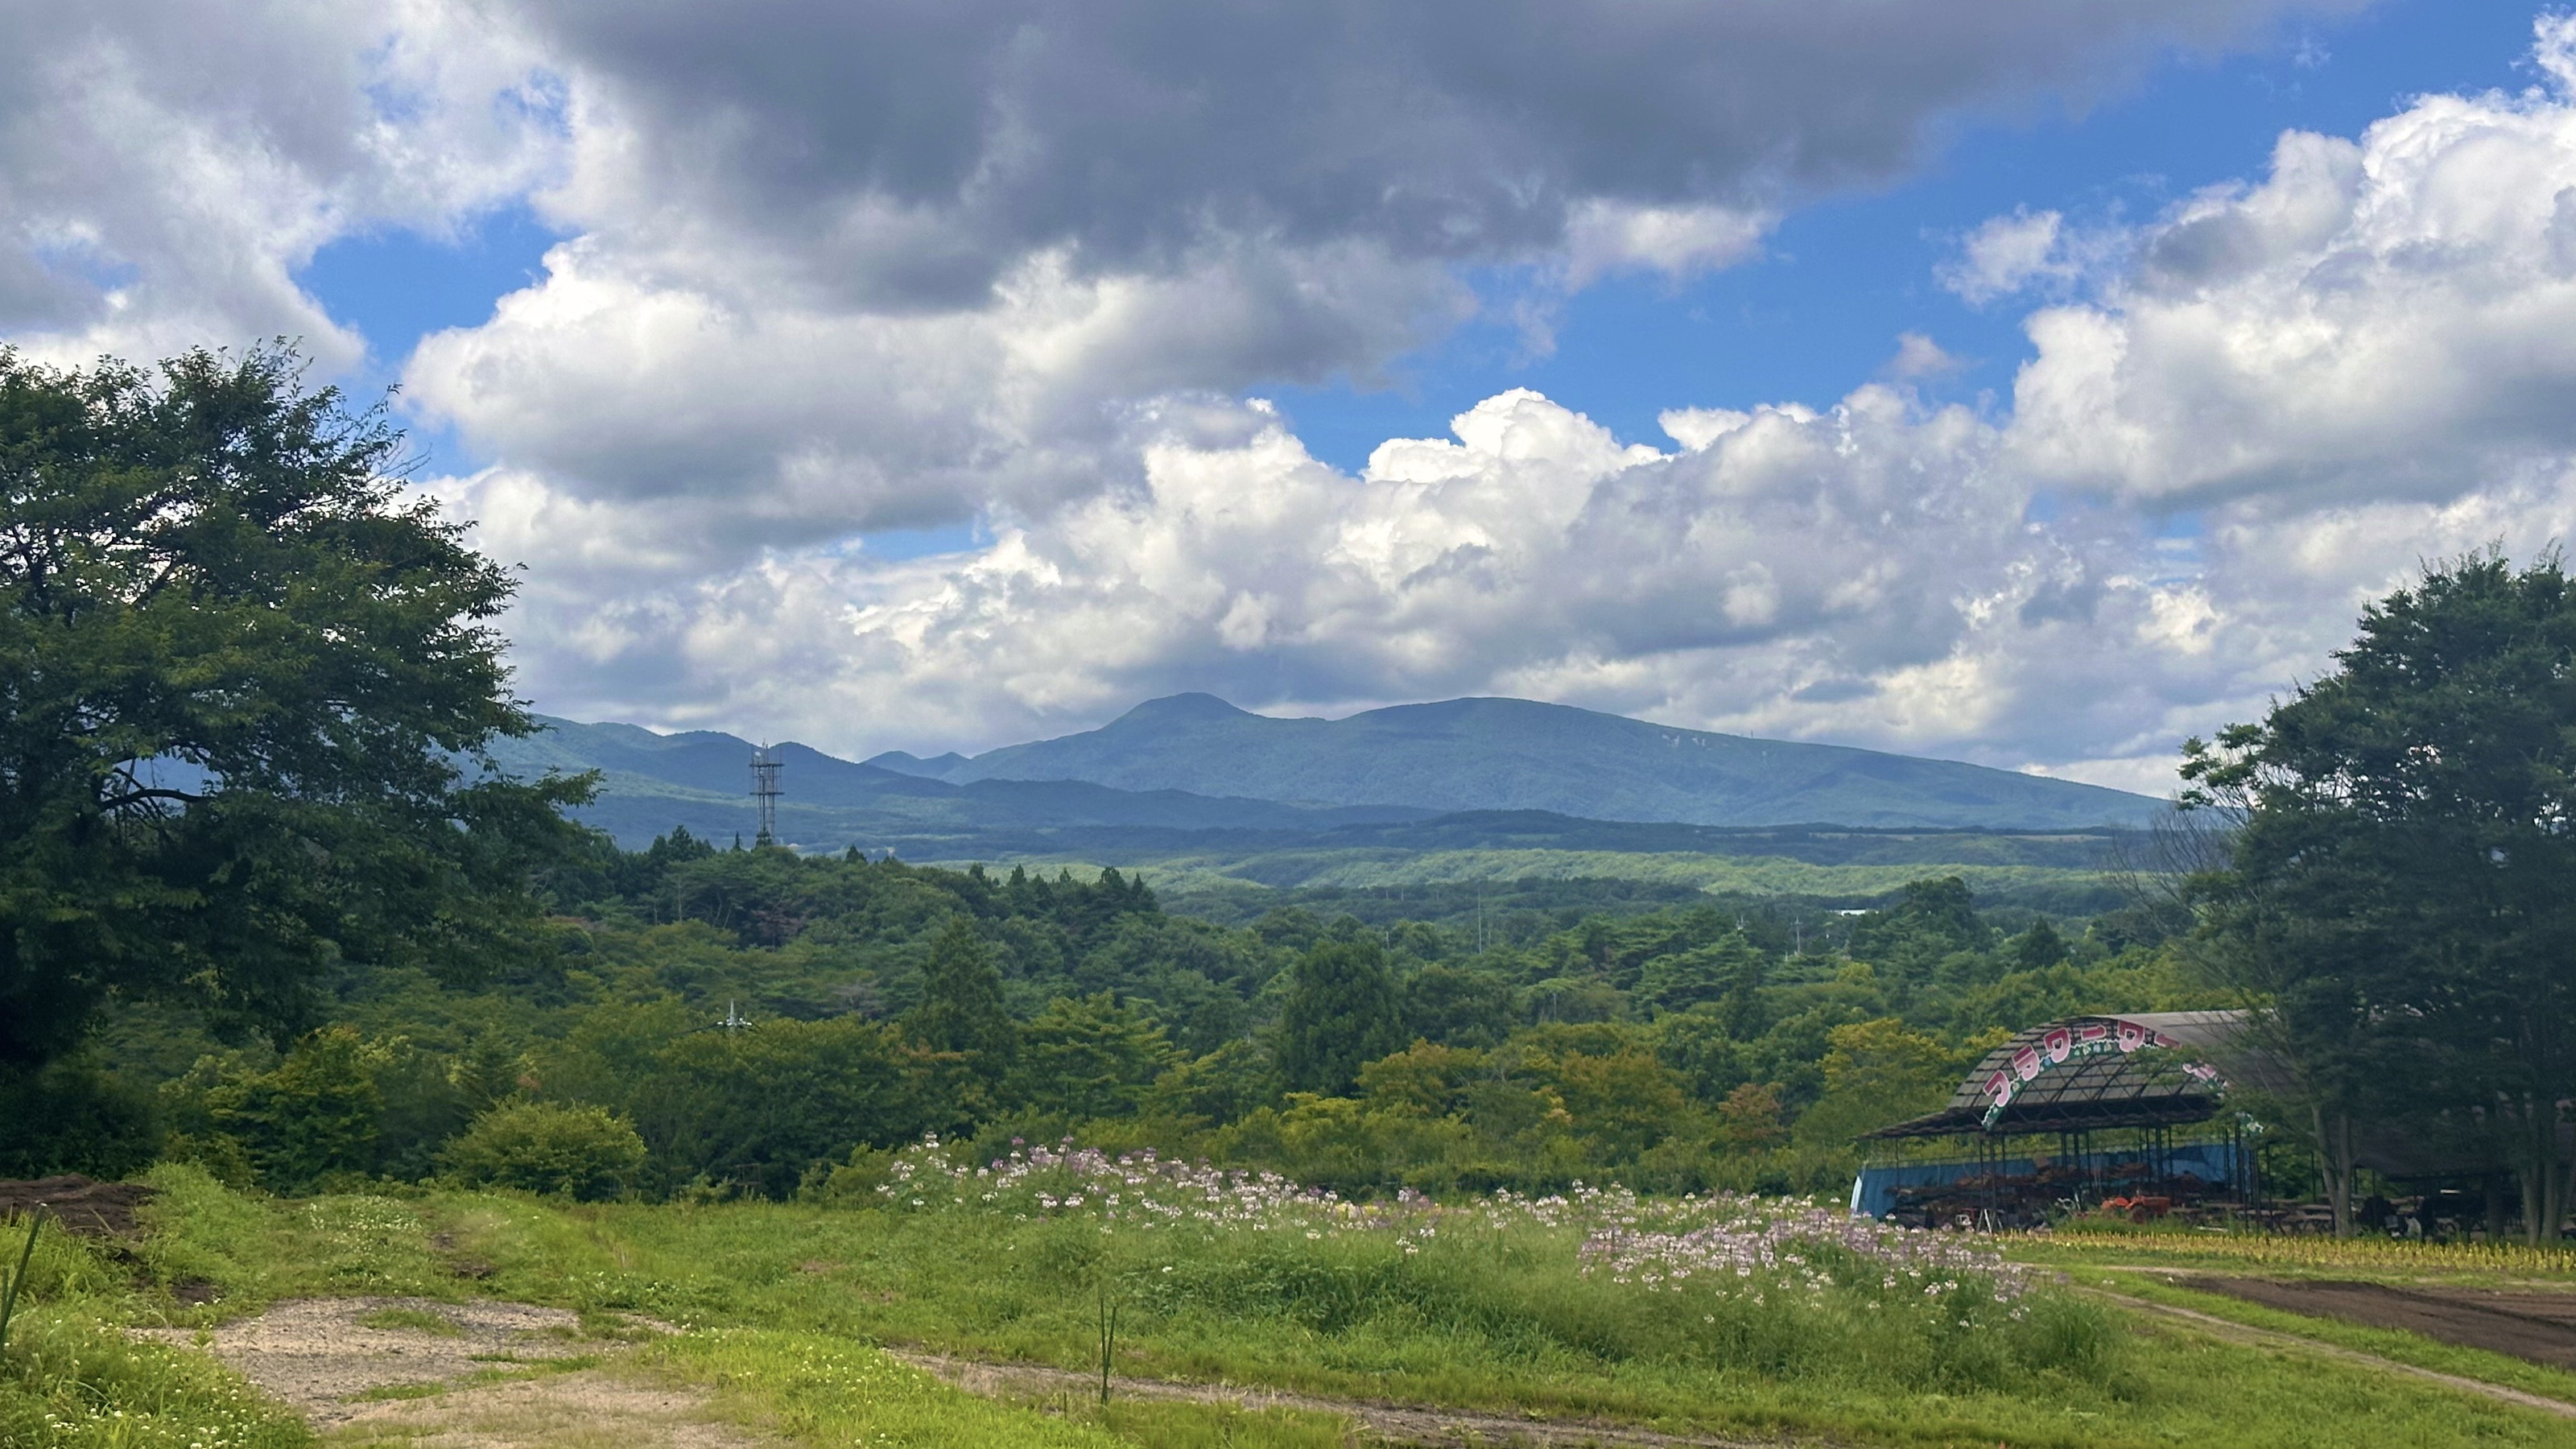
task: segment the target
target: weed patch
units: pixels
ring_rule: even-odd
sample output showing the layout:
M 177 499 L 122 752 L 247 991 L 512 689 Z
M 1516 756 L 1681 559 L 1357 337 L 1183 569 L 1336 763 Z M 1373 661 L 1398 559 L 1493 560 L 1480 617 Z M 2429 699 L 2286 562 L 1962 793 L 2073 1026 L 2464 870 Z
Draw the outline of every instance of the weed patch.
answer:
M 380 1309 L 361 1316 L 355 1321 L 363 1326 L 386 1330 L 419 1332 L 450 1338 L 463 1336 L 463 1330 L 451 1319 L 438 1313 L 421 1309 L 395 1307 Z
M 717 1393 L 719 1403 L 748 1421 L 808 1444 L 889 1446 L 893 1449 L 1121 1449 L 1121 1439 L 1100 1428 L 969 1395 L 874 1350 L 818 1335 L 756 1330 L 730 1330 L 691 1335 L 646 1350 L 646 1362 Z
M 0 1364 L 0 1443 L 15 1449 L 307 1449 L 313 1438 L 301 1419 L 262 1398 L 241 1379 L 202 1354 L 132 1342 L 113 1326 L 87 1315 L 55 1309 L 28 1314 L 23 1308 L 6 1362 Z

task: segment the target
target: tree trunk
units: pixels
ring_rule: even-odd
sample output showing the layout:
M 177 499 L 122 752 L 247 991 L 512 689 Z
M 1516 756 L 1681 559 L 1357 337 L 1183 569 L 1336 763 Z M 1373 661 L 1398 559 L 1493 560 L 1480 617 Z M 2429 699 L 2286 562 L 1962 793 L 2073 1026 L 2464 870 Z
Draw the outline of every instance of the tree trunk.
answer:
M 2576 1203 L 2576 1161 L 2557 1163 L 2552 1173 L 2552 1181 L 2556 1190 L 2551 1208 L 2551 1215 L 2546 1225 L 2541 1241 L 2546 1242 L 2556 1241 L 2562 1234 L 2562 1229 L 2572 1203 Z M 2554 1154 L 2556 1143 L 2555 1123 L 2552 1122 L 2550 1136 Z
M 2521 1181 L 2526 1243 L 2535 1246 L 2556 1241 L 2569 1206 L 2569 1165 L 2561 1163 L 2555 1105 L 2547 1107 L 2527 1096 L 2521 1105 L 2524 1134 L 2522 1158 L 2517 1174 Z
M 2334 1236 L 2347 1239 L 2352 1233 L 2352 1190 L 2353 1180 L 2351 1119 L 2348 1113 L 2337 1112 L 2330 1121 L 2319 1107 L 2313 1110 L 2319 1149 L 2319 1163 L 2324 1189 L 2332 1211 Z

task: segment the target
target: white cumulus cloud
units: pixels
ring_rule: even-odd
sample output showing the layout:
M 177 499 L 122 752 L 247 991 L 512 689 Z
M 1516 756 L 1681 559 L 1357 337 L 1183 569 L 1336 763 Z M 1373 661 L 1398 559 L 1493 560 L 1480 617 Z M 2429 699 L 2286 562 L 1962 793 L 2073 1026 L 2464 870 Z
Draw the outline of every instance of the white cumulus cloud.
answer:
M 540 59 L 508 20 L 466 0 L 280 6 L 249 13 L 167 0 L 99 0 L 78 6 L 17 5 L 0 9 L 0 337 L 36 356 L 84 363 L 105 352 L 147 359 L 199 344 L 236 345 L 279 334 L 302 338 L 309 353 L 333 368 L 354 363 L 366 345 L 304 293 L 294 274 L 329 240 L 390 226 L 439 233 L 520 196 L 555 173 L 563 141 L 552 82 Z
M 2448 498 L 2562 460 L 2576 440 L 2576 118 L 2566 71 L 2567 20 L 2544 20 L 2542 50 L 2556 86 L 2519 95 L 2428 96 L 2349 139 L 2294 132 L 2280 138 L 2266 179 L 2209 191 L 2137 239 L 2138 261 L 2098 302 L 2039 311 L 2027 323 L 2038 353 L 2015 384 L 2015 460 L 2033 476 L 2154 506 L 2184 508 L 2240 498 L 2292 509 L 2377 498 Z

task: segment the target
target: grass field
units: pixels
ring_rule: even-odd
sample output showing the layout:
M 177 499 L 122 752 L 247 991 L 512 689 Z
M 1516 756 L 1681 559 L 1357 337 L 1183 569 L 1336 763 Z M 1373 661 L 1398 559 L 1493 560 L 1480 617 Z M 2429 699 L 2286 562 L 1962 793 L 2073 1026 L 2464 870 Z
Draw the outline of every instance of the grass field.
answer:
M 2079 907 L 2109 892 L 2102 870 L 2027 864 L 1821 864 L 1782 856 L 1544 849 L 1473 849 L 1397 852 L 1288 850 L 1243 859 L 1187 857 L 1128 863 L 1124 868 L 1181 899 L 1201 894 L 1324 887 L 1379 888 L 1481 883 L 1502 884 L 1534 879 L 1610 879 L 1673 884 L 1714 894 L 1863 901 L 1880 899 L 1927 875 L 1958 875 L 1985 901 Z M 1032 868 L 1096 873 L 1098 862 L 1070 858 L 1036 858 Z
M 121 1321 L 207 1322 L 306 1294 L 486 1295 L 574 1308 L 604 1328 L 616 1312 L 648 1313 L 689 1330 L 651 1345 L 602 1344 L 629 1369 L 709 1386 L 728 1413 L 803 1444 L 1297 1446 L 1345 1442 L 1334 1417 L 1128 1400 L 1043 1411 L 970 1397 L 872 1351 L 875 1343 L 1088 1371 L 1098 1367 L 1103 1301 L 1118 1305 L 1117 1372 L 1556 1416 L 1589 1415 L 1678 1430 L 1763 1431 L 1837 1442 L 1922 1445 L 2576 1445 L 2576 1423 L 2345 1362 L 2234 1344 L 2087 1296 L 2097 1288 L 2150 1297 L 2159 1264 L 2300 1271 L 2267 1242 L 2141 1234 L 2008 1243 L 2018 1268 L 1948 1243 L 1856 1235 L 1785 1206 L 1638 1203 L 1614 1192 L 1565 1201 L 1349 1207 L 1267 1185 L 1090 1161 L 957 1177 L 918 1154 L 857 1205 L 577 1206 L 510 1196 L 440 1192 L 280 1201 L 234 1195 L 190 1170 L 163 1170 L 158 1230 L 128 1263 L 52 1241 L 34 1276 L 35 1331 L 0 1383 L 0 1444 L 293 1449 L 302 1429 L 263 1412 L 223 1373 L 184 1351 L 130 1348 L 112 1330 Z M 2329 1326 L 2190 1293 L 2204 1311 L 2554 1397 L 2576 1398 L 2576 1377 L 2391 1333 Z M 2494 1256 L 2327 1244 L 2305 1272 L 2576 1280 L 2565 1255 Z M 192 1307 L 169 1296 L 182 1283 L 216 1296 Z

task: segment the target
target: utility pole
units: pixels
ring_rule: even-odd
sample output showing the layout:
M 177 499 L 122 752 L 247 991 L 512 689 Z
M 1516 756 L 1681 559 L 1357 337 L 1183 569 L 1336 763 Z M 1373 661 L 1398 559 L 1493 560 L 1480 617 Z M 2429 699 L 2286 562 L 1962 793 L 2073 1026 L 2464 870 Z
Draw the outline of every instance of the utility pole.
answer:
M 750 766 L 753 778 L 752 794 L 756 802 L 758 821 L 756 845 L 777 844 L 775 832 L 777 802 L 782 793 L 778 781 L 783 761 L 768 745 L 757 746 Z

